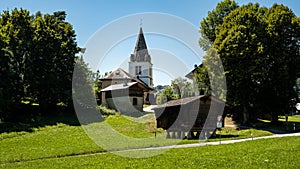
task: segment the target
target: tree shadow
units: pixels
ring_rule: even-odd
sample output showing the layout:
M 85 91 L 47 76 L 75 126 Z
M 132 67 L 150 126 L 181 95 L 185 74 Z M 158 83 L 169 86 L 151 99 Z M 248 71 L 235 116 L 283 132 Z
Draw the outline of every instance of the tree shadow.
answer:
M 10 112 L 10 116 L 5 120 L 0 122 L 0 134 L 2 133 L 19 132 L 23 131 L 28 132 L 33 132 L 35 128 L 56 125 L 60 123 L 72 126 L 78 126 L 87 124 L 97 122 L 103 121 L 103 118 L 94 118 L 94 116 L 90 116 L 91 114 L 95 114 L 100 112 L 95 108 L 95 109 L 82 108 L 80 113 L 76 115 L 74 108 L 60 107 L 53 107 L 45 112 L 41 113 L 41 110 L 39 106 L 35 106 L 26 104 L 24 104 Z M 80 121 L 78 120 L 80 116 L 84 116 L 87 118 L 81 118 L 84 119 Z
M 300 121 L 292 121 L 292 120 L 287 122 L 287 123 L 281 118 L 277 123 L 273 123 L 268 120 L 258 119 L 252 122 L 251 123 L 251 127 L 259 130 L 263 130 L 268 131 L 274 134 L 282 134 L 289 133 L 300 132 Z

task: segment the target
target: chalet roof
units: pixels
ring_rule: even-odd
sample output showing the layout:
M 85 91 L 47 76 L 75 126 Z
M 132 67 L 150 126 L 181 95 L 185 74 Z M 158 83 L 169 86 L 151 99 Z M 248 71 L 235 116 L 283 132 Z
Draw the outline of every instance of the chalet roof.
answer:
M 136 82 L 129 82 L 131 83 L 127 83 L 127 85 L 123 84 L 123 83 L 121 84 L 117 84 L 111 85 L 101 90 L 101 92 L 109 91 L 116 90 L 128 89 L 129 88 L 132 86 L 134 86 L 134 85 L 138 83 Z
M 116 79 L 120 80 L 125 79 L 123 80 L 128 79 L 126 80 L 132 79 L 132 80 L 141 84 L 149 90 L 153 90 L 154 89 L 149 86 L 144 82 L 138 78 L 135 77 L 131 75 L 122 69 L 120 68 L 119 68 L 115 70 L 109 74 L 105 77 L 100 80 L 107 80 Z
M 105 77 L 102 79 L 126 79 L 124 78 L 130 79 L 135 78 L 128 73 L 122 69 L 120 68 L 119 68 L 115 70 L 109 74 Z
M 185 105 L 201 98 L 205 97 L 207 95 L 198 95 L 200 96 L 196 96 L 184 98 L 180 99 L 174 100 L 169 101 L 161 105 L 159 105 L 152 109 L 158 109 L 168 107 L 178 106 L 181 105 Z

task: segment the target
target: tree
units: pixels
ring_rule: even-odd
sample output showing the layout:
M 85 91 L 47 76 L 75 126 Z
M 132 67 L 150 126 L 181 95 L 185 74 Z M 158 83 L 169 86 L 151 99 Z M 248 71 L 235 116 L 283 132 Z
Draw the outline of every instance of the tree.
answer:
M 200 30 L 201 36 L 199 40 L 199 43 L 203 50 L 206 51 L 209 49 L 215 40 L 216 38 L 216 31 L 219 26 L 222 25 L 223 21 L 223 18 L 228 15 L 231 11 L 237 8 L 238 8 L 238 4 L 233 0 L 225 0 L 219 3 L 218 3 L 215 9 L 209 12 L 208 11 L 208 16 L 205 18 L 203 18 L 200 24 Z
M 211 91 L 209 78 L 208 73 L 205 66 L 202 64 L 200 65 L 199 65 L 196 69 L 194 73 L 194 83 L 198 89 L 199 90 L 199 94 L 202 95 L 211 93 L 208 91 Z
M 21 9 L 19 10 L 15 9 L 10 12 L 9 11 L 5 11 L 1 14 L 0 19 L 0 75 L 1 79 L 0 86 L 0 102 L 1 100 L 0 109 L 0 118 L 9 118 L 11 113 L 20 106 L 21 101 L 25 96 L 24 83 L 24 73 L 26 70 L 25 62 L 29 55 L 29 51 L 32 47 L 31 44 L 31 40 L 33 37 L 33 30 L 31 26 L 31 20 L 32 18 L 27 10 Z
M 268 73 L 263 83 L 264 86 L 261 92 L 268 96 L 268 99 L 272 101 L 265 103 L 267 108 L 268 107 L 272 114 L 272 121 L 277 123 L 278 119 L 278 115 L 283 114 L 288 110 L 288 106 L 290 98 L 296 98 L 296 94 L 293 88 L 296 81 L 300 63 L 300 53 L 299 55 L 300 47 L 300 24 L 299 19 L 287 6 L 274 4 L 267 12 L 265 16 L 265 21 L 267 25 L 267 33 L 269 40 L 267 43 L 267 56 L 265 59 L 265 61 L 268 66 Z
M 157 104 L 162 104 L 172 100 L 175 100 L 179 98 L 178 95 L 174 94 L 174 89 L 171 87 L 167 87 L 164 89 L 158 94 L 157 99 Z
M 30 57 L 27 61 L 27 65 L 30 65 L 25 76 L 28 87 L 27 89 L 29 96 L 36 99 L 43 112 L 55 107 L 57 103 L 62 102 L 68 105 L 72 105 L 72 91 L 71 87 L 72 77 L 76 57 L 75 54 L 79 52 L 75 39 L 76 35 L 71 25 L 65 21 L 66 13 L 64 12 L 55 12 L 53 15 L 47 14 L 43 16 L 41 13 L 37 13 L 33 22 L 33 26 L 35 35 L 33 39 L 33 49 Z M 39 75 L 35 74 L 39 71 Z
M 227 90 L 228 88 L 227 96 L 227 100 L 233 105 L 242 107 L 244 115 L 244 123 L 247 123 L 249 114 L 248 114 L 251 109 L 256 91 L 256 87 L 260 82 L 260 78 L 265 77 L 264 71 L 264 67 L 261 67 L 261 60 L 265 54 L 265 30 L 265 25 L 262 21 L 263 13 L 260 12 L 258 4 L 249 4 L 236 9 L 231 12 L 228 16 L 224 18 L 224 22 L 217 32 L 217 36 L 214 45 L 221 59 L 222 59 L 224 68 L 226 72 Z
M 72 76 L 76 57 L 75 55 L 79 50 L 76 43 L 76 36 L 71 24 L 65 21 L 66 16 L 66 12 L 56 12 L 50 16 L 50 14 L 42 15 L 39 11 L 35 16 L 31 15 L 27 10 L 21 9 L 15 9 L 11 11 L 4 11 L 0 17 L 0 63 L 1 79 L 0 86 L 0 98 L 5 104 L 1 105 L 0 111 L 5 109 L 6 112 L 13 111 L 21 106 L 23 101 L 29 100 L 33 102 L 37 102 L 43 110 L 48 111 L 55 107 L 59 103 L 64 103 L 65 105 L 72 106 Z
M 94 73 L 88 68 L 88 64 L 85 63 L 82 56 L 81 57 L 77 59 L 76 64 L 74 71 L 73 78 L 72 86 L 73 90 L 73 96 L 74 102 L 84 108 L 89 108 L 94 107 L 94 98 L 95 92 L 94 87 L 93 89 L 95 83 L 94 78 Z
M 213 45 L 216 49 L 222 61 L 226 73 L 227 89 L 227 101 L 232 105 L 242 107 L 244 116 L 244 124 L 248 121 L 249 114 L 255 119 L 255 113 L 270 113 L 274 122 L 278 121 L 278 115 L 283 113 L 289 99 L 292 95 L 292 90 L 296 79 L 297 69 L 297 63 L 299 66 L 299 19 L 286 7 L 282 5 L 275 5 L 270 9 L 259 7 L 259 5 L 250 3 L 234 10 L 224 18 L 223 22 L 216 32 L 217 36 Z
M 94 89 L 96 97 L 97 103 L 99 106 L 101 103 L 101 98 L 102 100 L 101 95 L 102 83 L 101 79 L 100 72 L 98 69 L 95 75 L 95 82 Z
M 298 96 L 298 100 L 300 100 L 300 78 L 298 78 L 296 82 L 295 88 L 295 92 L 296 91 Z
M 178 78 L 177 78 L 171 81 L 171 86 L 173 87 L 174 91 L 174 93 L 178 95 L 179 98 L 184 98 L 189 97 L 194 95 L 194 91 L 192 83 L 188 82 L 187 79 L 185 79 L 180 77 Z

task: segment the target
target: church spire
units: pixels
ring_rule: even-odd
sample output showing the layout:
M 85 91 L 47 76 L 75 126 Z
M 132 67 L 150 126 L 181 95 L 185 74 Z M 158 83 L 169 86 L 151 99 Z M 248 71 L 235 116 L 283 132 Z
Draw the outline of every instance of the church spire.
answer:
M 140 27 L 138 36 L 135 47 L 133 55 L 131 58 L 131 61 L 143 62 L 147 62 L 152 60 L 151 59 L 150 56 L 148 52 L 146 43 L 142 28 L 143 27 Z
M 142 26 L 140 26 L 139 31 L 139 32 L 134 50 L 133 54 L 131 54 L 129 64 L 129 74 L 140 79 L 141 80 L 146 84 L 151 87 L 153 86 L 153 80 L 152 75 L 153 77 L 153 71 L 152 67 L 151 58 L 148 52 L 148 51 L 145 39 L 143 32 Z

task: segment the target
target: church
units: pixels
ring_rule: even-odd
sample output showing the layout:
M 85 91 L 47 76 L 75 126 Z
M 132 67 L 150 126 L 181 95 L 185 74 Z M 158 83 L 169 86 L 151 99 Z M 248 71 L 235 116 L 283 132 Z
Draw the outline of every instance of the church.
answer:
M 131 53 L 128 68 L 128 72 L 120 68 L 113 71 L 105 77 L 101 79 L 102 83 L 102 87 L 101 94 L 102 105 L 106 106 L 113 109 L 125 114 L 137 112 L 137 111 L 142 112 L 144 103 L 153 103 L 154 101 L 153 95 L 151 94 L 153 90 L 153 65 L 151 62 L 151 58 L 147 48 L 146 41 L 144 36 L 142 27 L 140 27 L 138 35 L 133 54 Z

